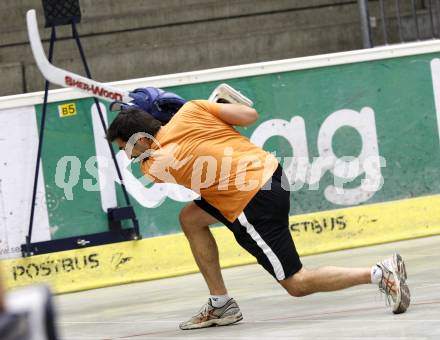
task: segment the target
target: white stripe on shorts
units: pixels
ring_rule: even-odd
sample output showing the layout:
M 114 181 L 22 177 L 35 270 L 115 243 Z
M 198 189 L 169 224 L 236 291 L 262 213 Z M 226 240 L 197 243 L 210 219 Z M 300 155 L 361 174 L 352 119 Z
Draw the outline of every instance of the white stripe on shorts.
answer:
M 260 234 L 256 231 L 254 227 L 247 219 L 243 211 L 238 217 L 240 224 L 245 227 L 247 232 L 251 237 L 263 251 L 266 255 L 270 262 L 274 270 L 275 275 L 278 280 L 285 280 L 285 274 L 282 266 L 278 258 L 266 242 L 261 238 Z

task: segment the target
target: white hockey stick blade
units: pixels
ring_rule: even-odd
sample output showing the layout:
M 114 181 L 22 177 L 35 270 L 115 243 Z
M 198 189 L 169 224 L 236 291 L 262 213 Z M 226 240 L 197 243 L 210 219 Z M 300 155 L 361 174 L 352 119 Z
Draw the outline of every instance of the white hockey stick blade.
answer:
M 26 15 L 28 35 L 33 55 L 37 65 L 44 78 L 51 83 L 64 87 L 75 89 L 92 96 L 108 101 L 115 101 L 113 100 L 128 102 L 132 100 L 127 91 L 104 84 L 56 67 L 49 62 L 45 54 L 40 38 L 35 9 L 28 10 L 27 17 Z

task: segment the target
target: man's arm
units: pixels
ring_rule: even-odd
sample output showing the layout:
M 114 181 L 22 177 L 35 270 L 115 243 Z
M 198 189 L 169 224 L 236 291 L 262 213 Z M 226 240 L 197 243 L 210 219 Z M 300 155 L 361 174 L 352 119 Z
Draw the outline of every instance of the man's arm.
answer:
M 258 114 L 255 109 L 241 104 L 219 104 L 219 110 L 218 117 L 228 124 L 236 126 L 247 126 L 252 124 L 256 122 L 258 118 Z

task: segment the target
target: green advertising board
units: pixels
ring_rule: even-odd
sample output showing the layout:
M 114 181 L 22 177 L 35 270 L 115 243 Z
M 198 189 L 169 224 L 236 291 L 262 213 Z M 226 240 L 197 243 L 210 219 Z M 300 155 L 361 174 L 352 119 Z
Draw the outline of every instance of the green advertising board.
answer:
M 177 86 L 166 88 L 189 100 L 207 98 L 218 84 L 226 82 L 253 100 L 260 117 L 256 125 L 239 130 L 254 142 L 275 154 L 288 169 L 291 156 L 301 157 L 302 163 L 295 168 L 296 178 L 291 184 L 297 188 L 291 192 L 291 214 L 293 215 L 435 194 L 440 193 L 440 179 L 437 174 L 440 165 L 439 138 L 432 77 L 431 60 L 440 57 L 440 52 L 396 58 L 252 76 L 227 80 Z M 97 145 L 106 142 L 97 136 L 92 117 L 93 99 L 87 98 L 49 104 L 42 158 L 48 210 L 53 239 L 100 232 L 108 230 L 107 217 L 102 204 L 103 196 L 97 185 Z M 180 210 L 185 204 L 185 199 L 177 201 L 165 195 L 164 197 L 150 197 L 150 201 L 157 199 L 155 207 L 148 207 L 131 195 L 131 200 L 139 220 L 143 237 L 148 237 L 175 233 L 180 231 L 178 216 Z M 372 164 L 337 170 L 333 162 L 327 164 L 325 159 L 344 161 L 348 155 L 355 159 L 373 159 Z M 119 183 L 115 185 L 118 205 L 125 205 Z M 102 103 L 104 114 L 110 122 L 116 114 L 109 112 L 107 103 Z M 362 190 L 366 180 L 371 180 L 372 191 Z M 132 170 L 136 178 L 142 177 L 136 165 Z M 146 189 L 153 190 L 154 184 L 141 182 Z M 61 183 L 74 183 L 68 191 Z M 37 105 L 37 117 L 41 118 L 41 105 Z

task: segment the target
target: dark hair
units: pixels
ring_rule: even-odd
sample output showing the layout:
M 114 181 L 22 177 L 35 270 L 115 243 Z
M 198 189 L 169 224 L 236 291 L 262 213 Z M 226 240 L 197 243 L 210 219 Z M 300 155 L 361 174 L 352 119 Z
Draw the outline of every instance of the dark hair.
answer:
M 137 108 L 129 108 L 119 112 L 115 119 L 112 122 L 109 127 L 105 138 L 110 142 L 112 142 L 118 138 L 125 142 L 127 142 L 133 134 L 140 132 L 145 132 L 153 136 L 157 133 L 161 126 L 161 122 L 153 117 L 151 114 Z

